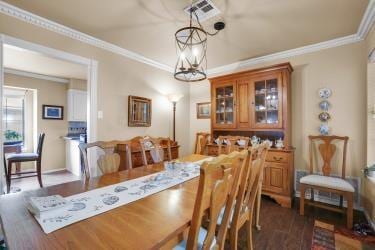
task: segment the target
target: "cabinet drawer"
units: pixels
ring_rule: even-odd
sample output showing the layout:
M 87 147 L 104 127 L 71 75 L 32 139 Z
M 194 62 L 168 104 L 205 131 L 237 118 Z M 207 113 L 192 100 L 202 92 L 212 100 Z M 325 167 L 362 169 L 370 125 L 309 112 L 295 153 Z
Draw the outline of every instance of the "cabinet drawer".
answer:
M 287 163 L 289 162 L 289 158 L 290 158 L 289 154 L 284 152 L 278 152 L 270 151 L 267 153 L 266 160 L 266 161 L 270 162 Z

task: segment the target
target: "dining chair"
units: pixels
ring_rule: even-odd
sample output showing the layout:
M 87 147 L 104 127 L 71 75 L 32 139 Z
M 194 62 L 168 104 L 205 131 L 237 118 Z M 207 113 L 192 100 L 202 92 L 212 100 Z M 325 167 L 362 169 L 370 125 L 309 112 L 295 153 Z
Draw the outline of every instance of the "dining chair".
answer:
M 222 156 L 213 161 L 203 163 L 200 169 L 200 174 L 197 193 L 192 218 L 188 234 L 187 240 L 184 240 L 174 247 L 175 250 L 186 249 L 190 250 L 195 249 L 210 249 L 214 248 L 223 249 L 225 241 L 225 235 L 227 228 L 227 224 L 223 223 L 219 229 L 218 236 L 215 236 L 216 222 L 220 214 L 222 208 L 227 205 L 228 199 L 234 178 L 234 171 L 232 171 L 233 165 L 227 161 L 227 157 Z M 203 217 L 204 215 L 208 216 L 209 225 L 206 229 L 201 226 Z M 205 213 L 208 207 L 209 212 Z
M 310 146 L 310 171 L 309 175 L 305 176 L 300 179 L 300 215 L 304 215 L 305 204 L 316 206 L 337 212 L 343 213 L 347 215 L 347 228 L 352 228 L 353 224 L 353 198 L 355 190 L 353 186 L 345 179 L 346 177 L 345 171 L 346 167 L 346 156 L 349 137 L 345 136 L 309 136 Z M 340 201 L 339 208 L 326 205 L 320 202 L 314 201 L 314 189 L 320 190 L 326 192 L 338 194 L 340 197 Z M 334 156 L 337 150 L 337 146 L 332 142 L 334 141 L 343 144 L 342 156 L 341 177 L 330 176 L 332 168 L 331 163 Z M 323 175 L 314 174 L 314 154 L 316 146 L 314 145 L 318 142 L 322 142 L 317 147 L 319 153 L 323 162 L 322 170 Z M 305 193 L 306 189 L 311 189 L 311 200 L 305 200 Z M 344 196 L 347 202 L 347 209 L 343 208 L 343 198 Z
M 253 214 L 258 212 L 260 208 L 260 203 L 255 203 L 260 197 L 258 196 L 261 186 L 261 176 L 264 168 L 266 156 L 268 152 L 268 148 L 266 144 L 262 144 L 256 147 L 252 147 L 249 151 L 249 153 L 244 161 L 245 165 L 241 179 L 239 182 L 239 186 L 234 207 L 232 211 L 228 229 L 228 233 L 230 242 L 230 249 L 237 249 L 239 229 L 246 224 L 247 234 L 247 245 L 248 249 L 253 249 L 252 236 Z M 222 211 L 217 223 L 221 225 L 225 213 Z
M 87 180 L 91 177 L 91 170 L 87 154 L 88 149 L 95 148 L 99 149 L 97 163 L 99 168 L 103 174 L 113 173 L 118 171 L 120 166 L 120 156 L 117 152 L 117 146 L 121 144 L 121 145 L 125 145 L 126 156 L 127 162 L 127 169 L 132 169 L 131 151 L 130 142 L 128 141 L 122 141 L 115 140 L 111 141 L 99 141 L 91 143 L 80 143 L 79 147 L 83 161 L 83 173 Z
M 205 155 L 206 153 L 206 146 L 209 142 L 210 138 L 210 133 L 204 132 L 198 132 L 196 135 L 195 151 L 195 154 Z
M 33 177 L 37 176 L 40 187 L 43 187 L 41 174 L 41 170 L 42 166 L 41 165 L 43 148 L 45 133 L 40 133 L 38 140 L 38 144 L 36 153 L 21 153 L 11 154 L 7 156 L 4 155 L 4 166 L 6 178 L 7 190 L 9 194 L 11 185 L 11 180 L 14 179 Z M 23 171 L 12 173 L 12 169 L 13 163 L 21 163 L 24 162 L 36 162 L 36 170 L 28 171 Z M 8 163 L 6 166 L 6 160 Z M 13 177 L 12 175 L 17 175 Z
M 218 154 L 229 153 L 234 151 L 238 151 L 241 147 L 246 149 L 248 146 L 250 138 L 249 137 L 239 136 L 219 136 L 218 139 Z
M 167 156 L 168 161 L 172 161 L 171 148 L 171 142 L 170 138 L 165 138 L 161 137 L 157 138 L 147 136 L 145 137 L 144 137 L 139 140 L 141 147 L 143 165 L 146 166 L 148 165 L 147 151 L 149 151 L 151 158 L 151 159 L 154 164 L 157 163 L 163 162 L 165 158 L 164 155 L 164 150 L 162 146 L 162 142 L 166 142 L 167 150 Z

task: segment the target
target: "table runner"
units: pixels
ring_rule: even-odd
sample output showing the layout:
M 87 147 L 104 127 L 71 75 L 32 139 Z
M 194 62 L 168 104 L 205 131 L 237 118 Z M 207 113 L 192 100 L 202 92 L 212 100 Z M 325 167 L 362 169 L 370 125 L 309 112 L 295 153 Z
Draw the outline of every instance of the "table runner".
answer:
M 193 163 L 183 163 L 181 168 L 175 171 L 163 171 L 138 178 L 103 187 L 67 197 L 65 197 L 71 204 L 65 208 L 49 212 L 48 215 L 41 218 L 35 217 L 45 233 L 47 234 L 74 223 L 105 212 L 138 200 L 185 182 L 196 177 L 200 174 L 199 168 L 201 163 L 205 161 L 210 161 L 214 158 L 210 157 Z

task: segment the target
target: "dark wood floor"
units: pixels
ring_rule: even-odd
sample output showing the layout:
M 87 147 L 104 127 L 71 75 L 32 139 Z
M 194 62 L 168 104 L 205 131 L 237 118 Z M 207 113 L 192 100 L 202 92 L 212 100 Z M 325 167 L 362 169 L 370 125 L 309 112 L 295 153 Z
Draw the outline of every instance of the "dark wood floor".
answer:
M 253 230 L 254 249 L 264 250 L 268 249 L 283 250 L 281 249 L 290 250 L 306 250 L 311 248 L 311 244 L 314 221 L 316 219 L 329 223 L 345 227 L 346 223 L 346 217 L 338 213 L 312 207 L 306 207 L 304 216 L 299 216 L 299 203 L 297 198 L 295 201 L 292 209 L 283 208 L 272 200 L 263 196 L 260 217 L 261 231 Z M 246 230 L 241 230 L 239 237 L 239 249 L 246 249 Z M 354 223 L 366 221 L 362 213 L 355 211 L 354 216 Z

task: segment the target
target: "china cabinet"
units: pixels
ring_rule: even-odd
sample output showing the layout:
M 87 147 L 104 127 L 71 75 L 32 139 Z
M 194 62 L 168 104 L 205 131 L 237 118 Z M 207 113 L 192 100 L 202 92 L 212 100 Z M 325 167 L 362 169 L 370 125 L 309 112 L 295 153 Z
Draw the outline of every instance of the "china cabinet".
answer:
M 293 70 L 289 62 L 268 67 L 216 77 L 209 79 L 211 84 L 211 126 L 212 142 L 207 146 L 209 155 L 218 155 L 218 145 L 214 142 L 219 136 L 228 135 L 254 136 L 258 137 L 262 140 L 268 140 L 273 142 L 273 147 L 269 150 L 263 175 L 263 183 L 262 194 L 269 195 L 284 207 L 291 207 L 292 198 L 294 194 L 294 152 L 291 142 L 291 74 Z M 284 148 L 275 148 L 276 141 L 284 143 Z

